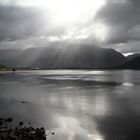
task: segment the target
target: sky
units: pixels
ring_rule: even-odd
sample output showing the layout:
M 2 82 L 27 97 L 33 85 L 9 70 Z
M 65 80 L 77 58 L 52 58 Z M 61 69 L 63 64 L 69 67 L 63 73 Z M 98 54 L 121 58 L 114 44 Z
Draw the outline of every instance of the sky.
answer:
M 75 43 L 79 42 L 84 44 L 94 44 L 103 47 L 112 48 L 120 52 L 125 54 L 130 53 L 140 52 L 140 2 L 139 0 L 0 0 L 0 51 L 3 50 L 20 49 L 22 50 L 34 47 L 46 47 L 57 42 L 64 44 L 63 46 L 68 43 Z

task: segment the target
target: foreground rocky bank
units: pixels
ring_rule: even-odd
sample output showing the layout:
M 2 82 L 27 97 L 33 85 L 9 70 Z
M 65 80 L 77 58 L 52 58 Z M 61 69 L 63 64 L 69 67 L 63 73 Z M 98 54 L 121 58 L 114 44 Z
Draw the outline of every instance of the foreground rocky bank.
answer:
M 54 132 L 52 132 L 46 133 L 46 131 L 44 127 L 39 128 L 35 128 L 31 126 L 25 126 L 23 122 L 22 121 L 17 124 L 19 125 L 13 126 L 10 124 L 14 121 L 13 120 L 12 118 L 0 118 L 0 140 L 47 140 L 47 136 L 50 134 L 54 135 Z

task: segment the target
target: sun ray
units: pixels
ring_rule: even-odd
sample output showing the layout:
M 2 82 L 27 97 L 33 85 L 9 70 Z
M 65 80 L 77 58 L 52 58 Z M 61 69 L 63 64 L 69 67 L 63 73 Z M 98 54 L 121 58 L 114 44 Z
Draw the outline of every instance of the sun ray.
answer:
M 49 12 L 50 15 L 53 21 L 56 24 L 60 25 L 73 24 L 79 23 L 86 22 L 92 17 L 94 17 L 99 9 L 104 5 L 105 5 L 106 1 L 107 0 L 25 0 L 23 1 L 19 1 L 18 4 L 20 5 L 38 7 L 42 9 L 47 13 Z

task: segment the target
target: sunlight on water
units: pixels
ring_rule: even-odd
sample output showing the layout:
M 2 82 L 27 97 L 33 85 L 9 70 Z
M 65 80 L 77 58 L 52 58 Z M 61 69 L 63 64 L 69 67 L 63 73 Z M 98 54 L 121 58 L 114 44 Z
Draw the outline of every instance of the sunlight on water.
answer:
M 102 136 L 98 135 L 96 135 L 88 134 L 88 136 L 89 140 L 104 140 L 104 138 Z
M 135 85 L 132 83 L 123 83 L 123 86 L 131 86 L 131 87 Z
M 94 101 L 93 101 L 95 105 L 93 108 L 94 108 L 94 113 L 98 116 L 102 116 L 109 115 L 111 108 L 110 104 L 109 103 L 109 99 L 108 98 L 110 97 L 104 96 L 99 96 L 95 97 Z
M 85 138 L 87 140 L 104 140 L 102 136 L 99 133 L 96 128 L 96 125 L 92 126 L 94 127 L 92 131 L 93 131 L 93 134 L 89 134 L 89 132 L 82 127 L 82 126 L 84 122 L 82 122 L 81 123 L 80 118 L 76 118 L 78 119 L 71 117 L 57 116 L 56 118 L 58 123 L 60 127 L 54 131 L 56 131 L 56 132 L 63 135 L 63 134 L 67 134 L 68 138 L 66 139 L 70 140 L 74 140 L 76 137 L 74 136 L 77 136 L 78 140 L 82 139 L 80 138 Z M 90 123 L 89 121 L 88 123 Z
M 139 95 L 140 87 L 140 72 L 136 71 L 102 71 L 80 70 L 50 70 L 46 71 L 40 71 L 18 72 L 16 74 L 8 73 L 1 73 L 0 78 L 0 114 L 3 116 L 9 116 L 25 122 L 30 122 L 34 125 L 39 126 L 44 126 L 54 131 L 55 131 L 55 135 L 48 138 L 48 140 L 100 140 L 121 139 L 125 140 L 132 135 L 137 135 L 137 131 L 139 134 L 139 118 L 140 112 L 139 108 L 140 104 L 140 93 Z

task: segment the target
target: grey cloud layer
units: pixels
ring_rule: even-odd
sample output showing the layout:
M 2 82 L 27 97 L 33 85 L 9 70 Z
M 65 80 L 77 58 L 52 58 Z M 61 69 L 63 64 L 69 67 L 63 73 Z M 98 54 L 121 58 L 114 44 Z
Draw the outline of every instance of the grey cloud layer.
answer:
M 98 12 L 95 19 L 91 20 L 90 24 L 94 24 L 94 22 L 98 21 L 103 23 L 107 26 L 108 30 L 108 34 L 107 39 L 104 43 L 105 43 L 104 47 L 105 46 L 111 47 L 120 50 L 121 52 L 132 51 L 140 51 L 139 43 L 140 37 L 140 0 L 107 0 L 107 4 Z M 9 41 L 16 40 L 22 40 L 21 42 L 25 42 L 23 40 L 25 40 L 31 37 L 38 37 L 38 41 L 40 36 L 55 36 L 60 35 L 65 33 L 66 31 L 65 27 L 57 27 L 52 25 L 51 20 L 49 13 L 45 12 L 45 18 L 44 16 L 40 11 L 40 10 L 33 8 L 26 8 L 15 6 L 9 6 L 5 4 L 11 4 L 16 2 L 16 0 L 5 0 L 3 3 L 3 0 L 0 0 L 0 4 L 2 4 L 0 7 L 0 41 L 5 41 L 9 42 L 5 44 L 10 44 Z M 124 43 L 126 45 L 121 46 L 120 43 Z M 90 36 L 87 40 L 90 38 L 90 40 L 92 40 L 92 36 Z M 85 26 L 89 26 L 88 22 Z M 25 45 L 20 45 L 23 46 Z
M 54 35 L 60 34 L 64 32 L 64 28 L 59 28 L 53 27 L 52 23 L 51 25 L 51 20 L 48 13 L 45 13 L 45 16 L 43 13 L 40 9 L 30 8 L 11 6 L 2 6 L 1 4 L 0 9 L 0 41 L 8 40 L 12 40 L 25 39 L 29 37 L 35 36 Z
M 127 42 L 131 40 L 139 40 L 140 38 L 140 15 L 140 11 L 139 7 L 140 5 L 140 1 L 136 0 L 128 0 L 117 2 L 117 0 L 112 0 L 112 2 L 108 1 L 108 3 L 98 14 L 96 18 L 99 20 L 101 20 L 107 25 L 109 29 L 109 33 L 108 40 L 110 43 L 123 43 Z
M 9 39 L 11 40 L 22 39 L 33 34 L 35 35 L 38 26 L 41 26 L 41 23 L 39 19 L 40 18 L 37 12 L 37 11 L 25 8 L 21 8 L 8 6 L 0 6 L 0 29 L 1 33 L 0 36 L 0 40 L 4 40 Z

